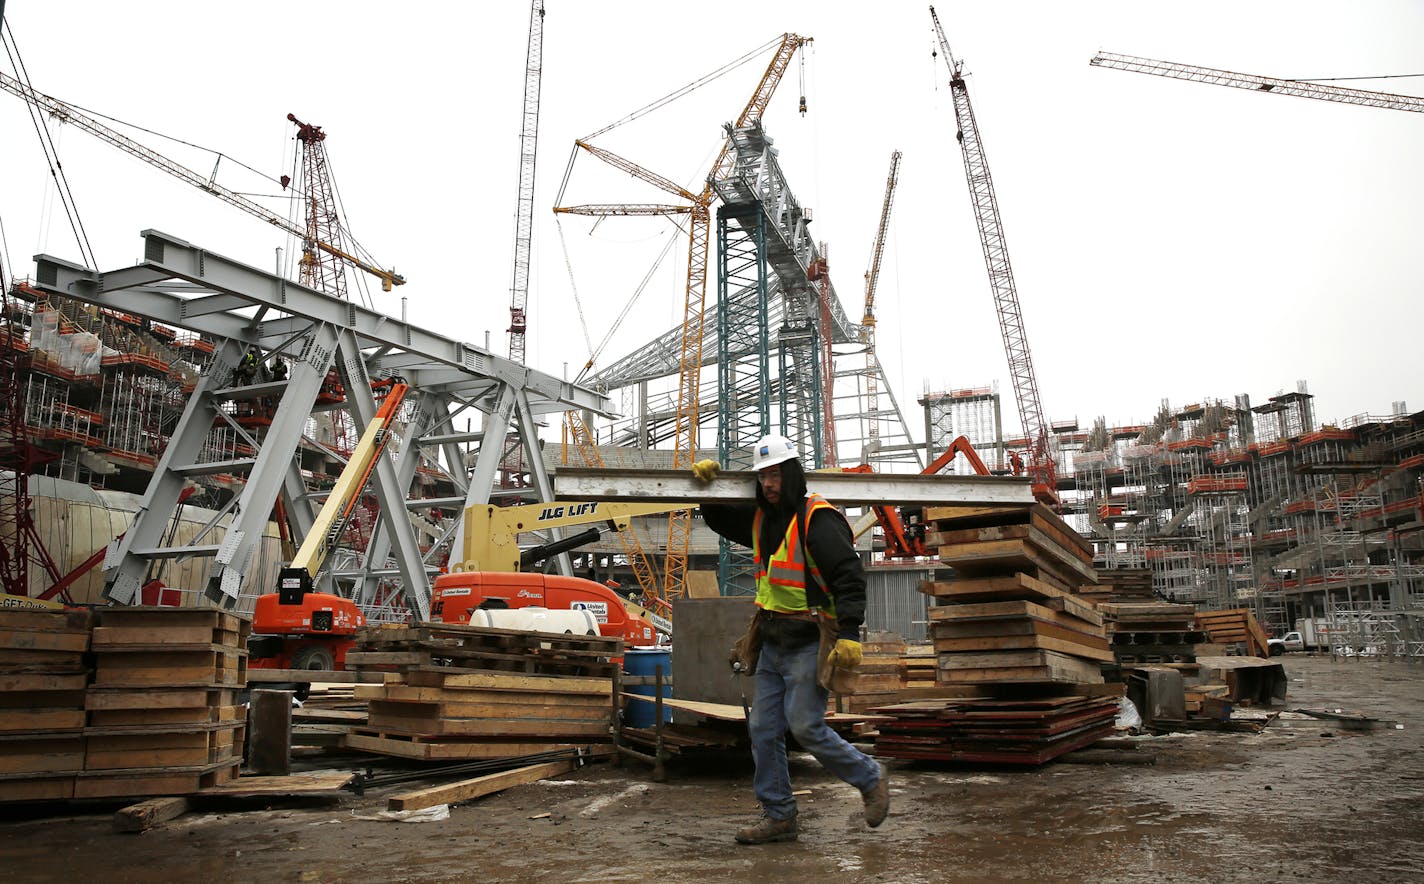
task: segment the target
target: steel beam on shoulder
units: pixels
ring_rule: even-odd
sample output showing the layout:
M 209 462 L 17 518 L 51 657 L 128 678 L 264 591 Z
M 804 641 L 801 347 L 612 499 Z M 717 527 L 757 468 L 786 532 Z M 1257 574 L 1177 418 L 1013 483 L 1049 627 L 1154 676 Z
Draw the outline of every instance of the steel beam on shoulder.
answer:
M 1034 503 L 1030 479 L 1018 477 L 810 472 L 806 476 L 808 490 L 840 505 L 1025 505 Z M 559 467 L 553 474 L 553 490 L 558 500 L 617 500 L 629 502 L 652 502 L 670 500 L 693 500 L 712 503 L 744 503 L 756 500 L 756 472 L 746 471 L 723 472 L 710 483 L 701 483 L 686 471 L 642 469 L 595 469 Z

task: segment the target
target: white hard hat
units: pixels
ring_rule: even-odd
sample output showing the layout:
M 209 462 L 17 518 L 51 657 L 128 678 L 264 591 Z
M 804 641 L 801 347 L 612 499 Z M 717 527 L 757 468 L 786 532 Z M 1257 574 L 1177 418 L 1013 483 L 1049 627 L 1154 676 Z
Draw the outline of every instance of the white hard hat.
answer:
M 763 468 L 798 458 L 799 456 L 795 443 L 785 436 L 778 434 L 769 434 L 759 439 L 753 451 L 754 458 L 753 469 L 759 471 Z

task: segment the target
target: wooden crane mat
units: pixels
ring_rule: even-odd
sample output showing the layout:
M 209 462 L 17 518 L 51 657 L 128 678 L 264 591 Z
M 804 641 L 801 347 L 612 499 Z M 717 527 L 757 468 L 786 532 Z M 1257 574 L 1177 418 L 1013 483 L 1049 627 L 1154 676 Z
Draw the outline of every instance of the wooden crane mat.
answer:
M 431 624 L 410 626 L 388 626 L 365 629 L 358 633 L 356 649 L 347 653 L 346 664 L 352 668 L 396 671 L 411 667 L 429 667 L 444 664 L 455 671 L 484 670 L 489 671 L 612 677 L 617 668 L 611 659 L 622 654 L 622 640 L 615 637 L 581 636 L 559 633 L 528 632 L 448 624 Z

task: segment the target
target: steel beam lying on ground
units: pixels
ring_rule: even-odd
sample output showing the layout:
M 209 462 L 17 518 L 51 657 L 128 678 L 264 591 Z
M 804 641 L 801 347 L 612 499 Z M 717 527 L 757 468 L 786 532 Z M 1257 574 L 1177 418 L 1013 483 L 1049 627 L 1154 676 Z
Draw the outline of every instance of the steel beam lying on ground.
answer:
M 808 490 L 822 495 L 833 503 L 845 505 L 893 504 L 946 505 L 1032 504 L 1034 500 L 1029 478 L 986 476 L 838 473 L 813 472 L 806 475 Z M 554 497 L 560 500 L 617 500 L 631 502 L 678 500 L 724 503 L 750 502 L 755 500 L 756 472 L 747 471 L 725 471 L 711 483 L 702 483 L 685 471 L 649 469 L 594 469 L 561 467 L 553 473 Z

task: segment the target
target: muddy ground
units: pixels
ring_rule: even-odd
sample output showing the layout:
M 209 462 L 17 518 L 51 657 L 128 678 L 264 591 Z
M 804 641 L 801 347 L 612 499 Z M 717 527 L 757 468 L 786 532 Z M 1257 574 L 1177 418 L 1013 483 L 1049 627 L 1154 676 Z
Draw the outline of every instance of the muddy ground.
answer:
M 1282 658 L 1290 681 L 1287 707 L 1354 711 L 1396 723 L 1359 734 L 1309 720 L 1255 734 L 1195 732 L 1144 740 L 1157 761 L 1152 766 L 1064 764 L 1019 769 L 892 763 L 891 817 L 874 831 L 861 821 L 859 796 L 803 755 L 793 757 L 793 785 L 811 792 L 801 798 L 800 841 L 745 848 L 732 842 L 733 830 L 755 819 L 750 759 L 714 757 L 674 762 L 666 783 L 653 783 L 649 768 L 600 765 L 451 808 L 449 820 L 425 823 L 377 822 L 354 818 L 383 809 L 386 795 L 411 787 L 306 804 L 259 802 L 188 814 L 141 835 L 115 833 L 110 822 L 114 804 L 11 809 L 0 820 L 0 868 L 15 881 L 570 881 L 585 882 L 734 880 L 935 882 L 969 880 L 1192 881 L 1418 881 L 1424 871 L 1424 666 L 1289 655 Z

